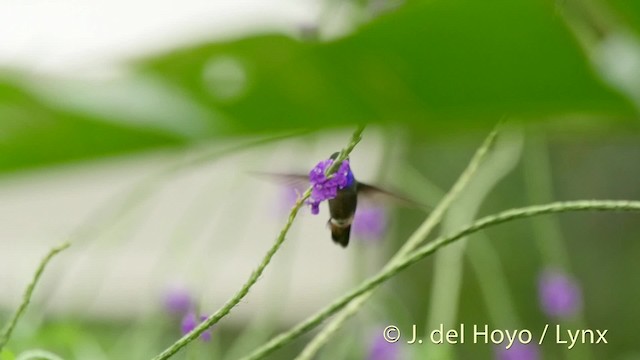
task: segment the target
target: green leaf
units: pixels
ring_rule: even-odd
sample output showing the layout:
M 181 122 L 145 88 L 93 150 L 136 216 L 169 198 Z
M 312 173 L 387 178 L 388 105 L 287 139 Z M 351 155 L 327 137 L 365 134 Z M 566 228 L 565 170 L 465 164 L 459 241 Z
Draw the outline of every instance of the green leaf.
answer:
M 155 58 L 142 64 L 145 69 L 184 89 L 201 103 L 228 115 L 236 132 L 257 131 L 278 128 L 321 127 L 357 122 L 404 123 L 421 125 L 439 122 L 448 126 L 466 126 L 479 120 L 492 123 L 505 115 L 533 119 L 582 113 L 611 116 L 628 116 L 635 113 L 628 100 L 605 85 L 593 71 L 585 56 L 561 19 L 547 3 L 535 0 L 495 0 L 482 2 L 467 0 L 436 0 L 411 5 L 381 17 L 344 38 L 328 42 L 306 42 L 279 35 L 262 35 L 224 43 L 193 47 Z M 235 68 L 236 80 L 214 75 L 224 68 Z M 235 94 L 219 96 L 229 83 Z
M 610 5 L 617 11 L 616 16 L 620 19 L 627 24 L 633 29 L 640 34 L 640 2 L 633 0 L 609 0 Z
M 7 349 L 3 349 L 0 353 L 0 360 L 15 360 L 16 358 L 15 356 L 11 351 Z
M 154 148 L 179 145 L 184 141 L 174 135 L 140 127 L 126 126 L 121 123 L 110 122 L 97 117 L 49 107 L 18 87 L 13 85 L 0 83 L 0 174 L 30 167 L 126 153 Z
M 141 61 L 134 77 L 152 75 L 153 83 L 184 96 L 185 104 L 204 111 L 203 128 L 213 130 L 191 137 L 180 136 L 191 132 L 189 121 L 173 120 L 174 132 L 164 129 L 160 119 L 150 118 L 146 125 L 127 119 L 120 111 L 91 113 L 65 107 L 50 98 L 46 101 L 9 82 L 0 83 L 0 174 L 28 168 L 185 145 L 219 136 L 298 129 L 312 129 L 363 122 L 388 124 L 400 122 L 426 134 L 437 128 L 447 131 L 457 128 L 486 127 L 505 116 L 526 119 L 560 118 L 574 114 L 626 119 L 637 115 L 629 101 L 603 83 L 558 14 L 549 3 L 537 0 L 434 0 L 408 4 L 358 27 L 352 33 L 331 41 L 305 41 L 281 35 L 268 34 L 178 50 Z M 147 103 L 163 100 L 145 93 Z

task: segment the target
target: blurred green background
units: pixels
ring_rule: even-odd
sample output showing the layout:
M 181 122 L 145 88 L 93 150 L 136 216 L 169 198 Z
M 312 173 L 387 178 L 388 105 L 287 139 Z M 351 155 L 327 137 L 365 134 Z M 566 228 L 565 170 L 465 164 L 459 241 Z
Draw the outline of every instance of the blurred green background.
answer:
M 631 1 L 452 0 L 410 1 L 313 1 L 301 3 L 274 1 L 268 5 L 219 3 L 200 11 L 203 3 L 159 4 L 153 15 L 167 15 L 161 31 L 149 25 L 155 46 L 148 46 L 144 37 L 131 37 L 121 52 L 82 64 L 82 55 L 47 68 L 46 54 L 57 47 L 92 44 L 111 30 L 124 34 L 160 20 L 145 15 L 145 5 L 114 4 L 108 13 L 81 8 L 76 16 L 37 8 L 41 17 L 28 17 L 28 5 L 2 4 L 7 43 L 0 50 L 0 185 L 0 235 L 0 321 L 8 319 L 46 247 L 70 237 L 75 249 L 57 259 L 53 272 L 36 291 L 38 295 L 0 359 L 29 359 L 29 351 L 42 350 L 66 359 L 149 359 L 180 336 L 180 316 L 166 314 L 160 285 L 179 278 L 202 303 L 201 313 L 213 312 L 242 282 L 284 222 L 284 216 L 267 216 L 277 205 L 280 188 L 249 179 L 253 170 L 304 172 L 345 144 L 356 124 L 369 124 L 362 143 L 351 156 L 356 175 L 433 206 L 452 185 L 488 132 L 501 120 L 506 124 L 494 153 L 437 230 L 450 233 L 479 216 L 529 204 L 578 199 L 637 199 L 640 151 L 638 109 L 640 102 L 640 6 Z M 385 285 L 318 357 L 324 359 L 374 359 L 371 347 L 385 325 L 430 327 L 441 322 L 529 329 L 536 336 L 547 323 L 561 323 L 572 328 L 608 329 L 608 345 L 583 346 L 571 352 L 548 340 L 538 351 L 539 359 L 640 359 L 637 331 L 640 223 L 636 214 L 580 213 L 517 221 L 472 236 L 470 240 L 415 265 Z M 300 320 L 376 271 L 426 217 L 421 210 L 389 207 L 389 226 L 382 242 L 359 241 L 344 251 L 331 244 L 322 219 L 306 220 L 288 241 L 317 243 L 283 253 L 274 262 L 274 274 L 236 320 L 215 327 L 212 342 L 194 344 L 176 359 L 235 359 Z M 561 269 L 577 281 L 583 305 L 576 315 L 560 320 L 545 316 L 538 297 L 539 276 L 548 268 Z M 396 359 L 499 359 L 494 346 L 466 344 L 447 348 L 396 346 Z M 83 35 L 61 44 L 40 34 L 20 37 L 19 20 L 55 35 L 57 25 L 35 26 L 41 19 L 53 24 L 66 17 L 79 23 L 64 30 Z M 311 337 L 305 337 L 270 357 L 291 360 Z M 285 315 L 275 293 L 294 288 L 287 298 L 296 309 Z M 234 26 L 221 21 L 208 37 L 207 16 L 238 18 Z M 185 8 L 180 23 L 168 15 L 176 5 Z M 174 258 L 193 264 L 172 270 Z M 82 275 L 93 263 L 105 271 Z M 152 230 L 154 217 L 168 228 Z M 206 226 L 209 240 L 195 240 Z M 256 5 L 252 15 L 235 10 Z M 21 240 L 32 232 L 40 237 L 32 241 Z M 167 233 L 172 240 L 153 242 Z M 122 271 L 106 279 L 110 269 Z M 255 226 L 257 233 L 239 233 Z M 215 282 L 206 276 L 218 272 Z M 39 222 L 51 216 L 52 224 Z

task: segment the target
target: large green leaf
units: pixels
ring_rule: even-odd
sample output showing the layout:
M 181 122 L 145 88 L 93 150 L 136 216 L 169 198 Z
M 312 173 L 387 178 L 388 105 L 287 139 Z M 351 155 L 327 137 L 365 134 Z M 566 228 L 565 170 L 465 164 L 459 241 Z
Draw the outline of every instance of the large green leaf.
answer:
M 42 103 L 16 86 L 0 83 L 0 174 L 31 167 L 125 153 L 156 147 L 179 145 L 183 140 L 172 135 L 149 129 L 132 127 L 105 121 L 91 116 L 53 108 Z
M 450 125 L 461 124 L 461 120 L 495 120 L 505 115 L 534 118 L 580 113 L 607 115 L 630 115 L 633 111 L 627 100 L 603 84 L 594 73 L 574 38 L 550 5 L 538 0 L 504 0 L 478 1 L 449 0 L 423 2 L 383 16 L 346 37 L 331 42 L 306 42 L 279 35 L 266 35 L 185 49 L 151 59 L 144 63 L 146 69 L 187 90 L 201 103 L 224 112 L 238 131 L 299 127 L 314 127 L 364 121 L 421 124 L 446 121 Z M 217 96 L 216 87 L 227 87 L 226 78 L 208 78 L 209 69 L 217 62 L 233 62 L 246 73 L 246 87 L 233 98 Z
M 485 126 L 505 116 L 534 119 L 580 114 L 624 117 L 635 114 L 628 101 L 603 83 L 594 72 L 577 43 L 550 4 L 537 0 L 433 0 L 409 5 L 377 18 L 341 38 L 330 41 L 305 41 L 278 34 L 252 36 L 232 41 L 196 46 L 141 60 L 134 77 L 150 75 L 164 85 L 216 116 L 203 120 L 215 130 L 201 136 L 185 137 L 163 130 L 151 120 L 146 127 L 114 114 L 96 115 L 54 104 L 13 85 L 0 84 L 0 173 L 25 168 L 177 145 L 228 134 L 341 125 L 355 122 L 404 123 L 424 131 L 425 124 L 450 129 L 454 127 Z M 171 125 L 181 126 L 179 119 Z
M 616 15 L 624 22 L 637 32 L 640 32 L 640 1 L 634 0 L 602 0 L 606 3 L 609 3 L 616 11 Z

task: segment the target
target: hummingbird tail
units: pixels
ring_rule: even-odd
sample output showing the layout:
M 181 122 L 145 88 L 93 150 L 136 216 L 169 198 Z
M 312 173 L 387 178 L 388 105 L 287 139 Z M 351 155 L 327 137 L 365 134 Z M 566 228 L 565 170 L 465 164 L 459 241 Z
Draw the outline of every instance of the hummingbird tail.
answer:
M 343 227 L 330 223 L 332 239 L 335 243 L 339 244 L 343 247 L 347 247 L 350 239 L 350 234 L 351 226 L 350 224 Z

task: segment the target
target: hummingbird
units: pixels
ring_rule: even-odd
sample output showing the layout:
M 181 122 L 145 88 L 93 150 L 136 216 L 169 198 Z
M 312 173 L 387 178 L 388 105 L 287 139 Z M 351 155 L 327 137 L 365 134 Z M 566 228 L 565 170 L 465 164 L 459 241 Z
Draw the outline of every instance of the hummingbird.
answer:
M 343 247 L 347 247 L 350 239 L 351 226 L 354 218 L 357 207 L 358 193 L 361 188 L 366 185 L 358 182 L 355 179 L 343 189 L 338 189 L 336 197 L 328 200 L 330 218 L 328 222 L 331 232 L 332 240 Z M 330 157 L 333 161 L 338 157 L 339 153 L 335 152 Z
M 358 181 L 353 176 L 353 172 L 348 175 L 354 178 L 344 188 L 338 189 L 336 197 L 328 200 L 328 204 L 330 217 L 328 221 L 328 226 L 331 232 L 331 237 L 334 243 L 338 244 L 344 248 L 348 246 L 350 239 L 351 228 L 357 209 L 359 197 L 381 197 L 391 199 L 415 206 L 423 207 L 415 202 L 384 189 Z M 289 174 L 265 174 L 285 179 L 298 185 L 307 186 L 309 183 L 309 177 L 305 175 Z M 339 156 L 339 152 L 335 152 L 330 157 L 333 161 Z
M 349 245 L 351 227 L 356 213 L 359 197 L 366 197 L 371 198 L 375 195 L 398 201 L 415 206 L 420 206 L 417 203 L 404 197 L 379 187 L 358 181 L 354 177 L 352 182 L 342 189 L 338 189 L 336 197 L 328 200 L 330 218 L 328 222 L 331 232 L 331 236 L 334 243 L 338 244 L 345 248 Z M 334 152 L 329 159 L 335 160 L 338 156 L 340 152 Z M 353 176 L 352 172 L 349 176 Z

